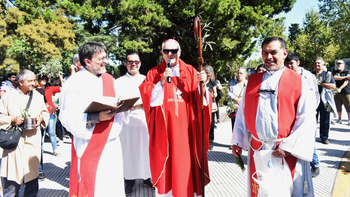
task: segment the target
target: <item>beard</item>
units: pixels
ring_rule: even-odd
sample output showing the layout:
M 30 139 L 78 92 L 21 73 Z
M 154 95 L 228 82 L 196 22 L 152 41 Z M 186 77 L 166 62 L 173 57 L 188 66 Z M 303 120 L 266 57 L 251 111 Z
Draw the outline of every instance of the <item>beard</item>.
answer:
M 274 65 L 269 67 L 266 66 L 267 70 L 271 71 L 275 71 L 279 70 L 279 68 L 277 64 Z
M 106 67 L 102 67 L 102 65 L 100 68 L 92 67 L 92 71 L 95 75 L 99 75 L 105 73 L 106 71 Z

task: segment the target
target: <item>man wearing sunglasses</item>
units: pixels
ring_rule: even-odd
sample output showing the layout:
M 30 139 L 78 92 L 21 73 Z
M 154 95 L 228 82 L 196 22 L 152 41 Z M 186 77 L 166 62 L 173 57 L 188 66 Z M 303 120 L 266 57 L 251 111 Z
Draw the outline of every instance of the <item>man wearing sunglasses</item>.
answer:
M 143 184 L 153 189 L 153 186 L 150 178 L 151 174 L 149 160 L 149 137 L 145 114 L 142 103 L 142 99 L 140 98 L 129 111 L 129 122 L 124 124 L 120 134 L 120 138 L 123 156 L 123 167 L 125 183 L 125 194 L 129 195 L 133 192 L 133 188 L 135 184 L 135 179 L 143 179 Z M 125 64 L 127 69 L 127 73 L 116 80 L 116 82 L 118 89 L 118 95 L 120 99 L 128 97 L 140 97 L 139 85 L 144 81 L 145 75 L 140 74 L 139 70 L 141 66 L 140 56 L 134 52 L 128 55 Z
M 205 184 L 209 184 L 209 175 L 207 159 L 208 143 L 208 138 L 211 120 L 211 105 L 207 105 L 211 102 L 211 97 L 207 91 L 204 92 L 204 110 L 205 150 L 205 162 L 203 165 L 201 154 L 202 149 L 201 136 L 200 112 L 201 110 L 200 101 L 199 82 L 208 79 L 204 71 L 198 73 L 197 70 L 180 59 L 181 49 L 179 44 L 176 40 L 170 39 L 162 43 L 162 53 L 164 61 L 160 64 L 152 68 L 148 73 L 144 82 L 140 85 L 140 90 L 149 130 L 150 140 L 149 142 L 150 162 L 153 184 L 156 188 L 156 196 L 168 197 L 169 196 L 179 196 L 184 197 L 202 195 L 201 186 L 201 167 L 205 165 Z

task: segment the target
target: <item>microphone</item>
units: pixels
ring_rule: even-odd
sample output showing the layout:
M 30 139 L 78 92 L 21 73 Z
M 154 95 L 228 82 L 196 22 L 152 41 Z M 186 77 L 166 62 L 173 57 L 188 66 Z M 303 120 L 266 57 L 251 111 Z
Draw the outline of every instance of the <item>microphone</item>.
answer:
M 167 62 L 167 66 L 168 68 L 172 68 L 171 64 L 173 61 L 173 59 L 168 59 Z M 171 83 L 171 77 L 167 77 L 167 82 L 170 83 Z

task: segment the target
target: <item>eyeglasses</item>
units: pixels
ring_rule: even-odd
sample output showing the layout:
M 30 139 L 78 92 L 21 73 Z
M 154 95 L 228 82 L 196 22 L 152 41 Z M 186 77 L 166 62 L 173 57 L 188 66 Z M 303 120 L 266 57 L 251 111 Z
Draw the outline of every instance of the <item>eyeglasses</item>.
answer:
M 176 54 L 179 50 L 180 49 L 163 49 L 163 53 L 165 54 L 169 54 L 170 51 L 172 54 Z
M 136 63 L 135 64 L 137 65 L 141 62 L 139 61 L 126 61 L 130 64 Z

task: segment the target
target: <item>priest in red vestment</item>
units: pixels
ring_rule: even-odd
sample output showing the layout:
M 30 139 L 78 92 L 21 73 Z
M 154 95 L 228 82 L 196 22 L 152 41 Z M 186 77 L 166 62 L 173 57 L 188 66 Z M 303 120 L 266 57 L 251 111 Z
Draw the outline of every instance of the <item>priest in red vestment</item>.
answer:
M 148 73 L 145 80 L 139 87 L 143 103 L 149 130 L 150 140 L 149 144 L 151 173 L 153 183 L 156 188 L 156 195 L 180 197 L 195 196 L 202 196 L 202 167 L 204 166 L 205 170 L 205 184 L 209 183 L 209 175 L 207 157 L 208 145 L 208 138 L 211 120 L 211 106 L 209 105 L 211 97 L 209 92 L 205 90 L 203 102 L 204 110 L 205 152 L 204 165 L 202 163 L 201 117 L 200 90 L 199 81 L 206 81 L 206 75 L 204 71 L 198 73 L 196 69 L 184 62 L 180 59 L 181 49 L 179 43 L 175 40 L 171 39 L 166 41 L 162 44 L 162 52 L 164 60 L 161 64 L 151 69 Z M 166 66 L 168 61 L 172 68 Z

